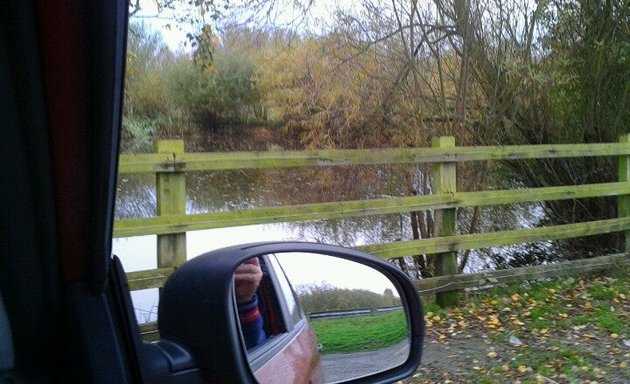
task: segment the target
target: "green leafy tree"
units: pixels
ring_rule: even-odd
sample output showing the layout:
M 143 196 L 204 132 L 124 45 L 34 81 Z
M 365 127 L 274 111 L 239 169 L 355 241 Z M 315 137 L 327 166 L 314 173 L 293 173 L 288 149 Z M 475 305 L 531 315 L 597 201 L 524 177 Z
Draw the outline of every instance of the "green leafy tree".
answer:
M 122 151 L 146 151 L 150 149 L 152 141 L 157 135 L 172 105 L 170 101 L 163 72 L 175 58 L 163 42 L 159 34 L 150 32 L 144 24 L 132 24 L 129 35 L 127 47 L 127 58 L 124 101 L 124 110 L 122 130 Z
M 401 305 L 400 299 L 394 296 L 391 290 L 386 289 L 382 295 L 374 292 L 362 289 L 348 289 L 335 287 L 323 281 L 321 284 L 302 285 L 296 287 L 297 294 L 304 311 L 308 313 L 329 311 L 334 310 L 347 310 L 386 307 Z
M 489 133 L 480 142 L 488 144 L 531 144 L 616 142 L 620 134 L 628 132 L 630 124 L 630 62 L 628 58 L 628 42 L 630 38 L 630 15 L 626 1 L 579 0 L 575 1 L 539 2 L 534 14 L 540 27 L 540 35 L 537 41 L 530 37 L 523 45 L 507 36 L 494 38 L 491 44 L 476 41 L 475 65 L 479 68 L 476 77 L 490 108 L 485 121 Z M 530 187 L 610 182 L 616 180 L 616 163 L 611 159 L 593 159 L 580 158 L 505 163 L 513 177 Z M 544 204 L 546 222 L 561 224 L 616 217 L 615 204 L 605 197 L 580 201 L 548 202 Z M 619 244 L 614 235 L 604 235 L 586 239 L 566 240 L 561 245 L 574 257 L 615 251 Z M 471 21 L 469 27 L 478 31 L 480 27 Z
M 217 51 L 214 56 L 212 67 L 208 69 L 190 65 L 185 61 L 180 61 L 174 69 L 170 80 L 174 98 L 179 108 L 190 111 L 199 125 L 203 128 L 213 131 L 218 131 L 227 126 L 247 123 L 257 119 L 258 103 L 259 96 L 254 78 L 255 66 L 252 60 L 245 56 L 231 52 Z

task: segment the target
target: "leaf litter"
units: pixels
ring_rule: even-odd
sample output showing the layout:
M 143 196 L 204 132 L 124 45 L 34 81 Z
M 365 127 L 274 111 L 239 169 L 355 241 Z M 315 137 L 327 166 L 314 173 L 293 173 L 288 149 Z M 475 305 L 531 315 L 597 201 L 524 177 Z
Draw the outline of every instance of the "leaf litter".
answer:
M 404 382 L 425 384 L 440 383 L 630 383 L 630 278 L 626 272 L 617 276 L 586 275 L 579 277 L 549 279 L 496 288 L 486 292 L 467 294 L 459 308 L 443 310 L 429 303 L 425 314 L 426 334 L 423 361 L 416 374 Z

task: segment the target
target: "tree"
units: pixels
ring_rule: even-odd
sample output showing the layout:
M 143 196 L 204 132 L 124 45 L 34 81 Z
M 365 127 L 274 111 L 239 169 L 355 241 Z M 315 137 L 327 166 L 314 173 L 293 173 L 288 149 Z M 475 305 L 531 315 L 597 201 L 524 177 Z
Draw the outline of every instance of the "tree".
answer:
M 389 123 L 396 132 L 389 144 L 397 146 L 427 146 L 433 136 L 454 135 L 459 146 L 474 144 L 476 126 L 470 122 L 477 117 L 478 111 L 470 109 L 468 99 L 473 99 L 478 91 L 470 85 L 470 62 L 467 43 L 455 39 L 458 29 L 451 23 L 447 22 L 438 5 L 427 3 L 394 1 L 386 2 L 361 1 L 362 13 L 351 10 L 339 12 L 338 22 L 345 30 L 348 36 L 344 42 L 346 50 L 356 50 L 357 54 L 347 60 L 353 60 L 355 56 L 377 53 L 392 73 L 386 78 L 380 76 L 379 86 L 385 89 L 383 102 L 375 114 L 395 116 Z M 426 165 L 407 170 L 407 192 L 413 195 L 424 195 L 432 193 L 430 170 Z M 425 238 L 434 236 L 433 211 L 409 212 L 413 239 Z M 486 181 L 487 167 L 460 167 L 459 190 L 476 189 Z M 400 261 L 401 268 L 419 271 L 417 277 L 432 277 L 434 268 L 434 257 L 430 255 L 416 255 L 410 268 L 406 261 Z M 481 208 L 475 208 L 468 227 L 459 230 L 470 232 L 477 230 Z M 466 253 L 462 258 L 461 269 L 465 266 L 468 258 Z M 465 41 L 470 40 L 467 34 Z
M 321 312 L 335 310 L 345 310 L 387 307 L 401 305 L 400 299 L 393 296 L 391 289 L 385 289 L 383 295 L 370 291 L 362 289 L 347 289 L 333 286 L 326 282 L 318 284 L 303 285 L 296 287 L 297 294 L 301 305 L 306 313 Z
M 169 64 L 168 92 L 129 93 L 137 103 L 129 103 L 139 117 L 163 116 L 162 110 L 176 111 L 191 117 L 195 124 L 215 130 L 247 124 L 263 124 L 290 148 L 359 148 L 427 146 L 433 136 L 454 135 L 458 145 L 570 143 L 616 141 L 619 134 L 627 131 L 629 120 L 628 8 L 625 0 L 517 0 L 391 1 L 363 0 L 351 9 L 339 9 L 317 33 L 279 28 L 254 28 L 246 22 L 257 18 L 247 13 L 245 24 L 222 20 L 216 32 L 208 27 L 209 7 L 218 7 L 216 2 L 195 2 L 198 12 L 187 17 L 201 17 L 202 25 L 195 67 L 186 56 L 161 61 Z M 577 159 L 511 162 L 458 167 L 458 190 L 465 191 L 506 186 L 531 187 L 614 181 L 613 161 Z M 615 216 L 614 205 L 605 199 L 544 203 L 544 222 L 560 224 Z M 519 209 L 475 209 L 458 211 L 458 233 L 476 232 L 491 227 L 485 218 L 500 216 L 503 230 L 519 226 Z M 403 180 L 393 194 L 419 195 L 432 193 L 429 168 L 402 166 L 387 170 Z M 434 236 L 432 210 L 409 212 L 410 236 L 417 239 Z M 418 255 L 398 263 L 417 277 L 432 277 L 434 260 L 431 255 Z M 308 199 L 330 194 L 332 182 L 341 177 L 326 171 L 313 182 L 314 191 Z M 565 242 L 565 249 L 582 250 L 588 245 L 607 251 L 614 249 L 614 241 L 603 237 L 587 243 Z M 269 16 L 282 3 L 270 2 L 260 8 L 252 6 L 252 12 Z M 145 74 L 142 81 L 155 91 L 163 79 Z M 462 271 L 469 261 L 469 253 L 461 253 L 459 266 Z M 335 198 L 354 196 L 352 192 L 335 192 Z M 306 9 L 313 3 L 307 0 L 300 9 Z M 343 176 L 357 170 L 340 170 Z M 181 2 L 167 2 L 167 9 Z M 245 4 L 262 5 L 257 0 Z
M 150 149 L 152 142 L 159 132 L 172 124 L 181 124 L 178 120 L 179 115 L 176 111 L 168 90 L 168 83 L 166 73 L 177 60 L 175 56 L 163 42 L 160 34 L 150 31 L 146 25 L 139 23 L 134 23 L 129 34 L 127 49 L 127 58 L 124 100 L 124 113 L 122 129 L 122 151 L 146 151 Z
M 627 59 L 627 42 L 629 37 L 627 4 L 623 1 L 584 1 L 539 2 L 534 10 L 522 13 L 526 28 L 519 29 L 508 22 L 507 15 L 513 14 L 512 3 L 496 1 L 492 9 L 482 11 L 477 7 L 473 13 L 452 12 L 452 17 L 459 30 L 466 28 L 472 29 L 471 56 L 475 68 L 474 77 L 489 108 L 483 123 L 489 128 L 480 142 L 484 144 L 514 144 L 585 143 L 617 141 L 618 135 L 627 131 L 630 114 L 628 104 L 630 64 Z M 609 159 L 571 159 L 567 160 L 548 160 L 505 163 L 510 175 L 530 187 L 603 182 L 615 180 L 615 164 Z M 573 201 L 548 202 L 544 204 L 546 221 L 559 224 L 615 217 L 614 205 L 602 198 L 577 202 Z M 617 243 L 608 236 L 601 236 L 595 239 L 566 241 L 563 246 L 577 255 L 588 253 L 609 252 L 617 249 Z M 497 18 L 505 27 L 497 30 L 489 27 L 493 12 L 499 12 Z M 520 7 L 527 11 L 526 3 Z

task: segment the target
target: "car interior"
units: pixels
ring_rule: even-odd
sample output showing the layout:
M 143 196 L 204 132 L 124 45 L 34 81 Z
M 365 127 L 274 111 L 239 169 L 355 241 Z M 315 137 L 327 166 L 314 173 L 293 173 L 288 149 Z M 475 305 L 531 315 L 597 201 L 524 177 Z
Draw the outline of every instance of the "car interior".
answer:
M 257 293 L 259 302 L 260 311 L 263 318 L 264 329 L 267 335 L 271 336 L 276 335 L 288 328 L 281 323 L 280 308 L 279 300 L 275 293 L 269 270 L 265 261 L 265 258 L 261 258 L 261 268 L 263 272 L 263 277 Z
M 10 327 L 7 314 L 4 305 L 3 300 L 0 294 L 0 351 L 3 351 L 0 355 L 0 377 L 6 376 L 10 375 L 10 371 L 13 367 L 14 361 L 13 344 Z
M 111 228 L 116 170 L 127 18 L 127 3 L 123 1 L 90 3 L 10 2 L 0 15 L 0 135 L 3 163 L 8 165 L 0 189 L 3 198 L 0 204 L 0 288 L 3 304 L 0 312 L 1 336 L 1 380 L 5 382 L 132 382 L 130 354 L 118 343 L 123 339 L 115 325 L 121 321 L 113 307 L 114 298 L 107 287 L 111 260 Z

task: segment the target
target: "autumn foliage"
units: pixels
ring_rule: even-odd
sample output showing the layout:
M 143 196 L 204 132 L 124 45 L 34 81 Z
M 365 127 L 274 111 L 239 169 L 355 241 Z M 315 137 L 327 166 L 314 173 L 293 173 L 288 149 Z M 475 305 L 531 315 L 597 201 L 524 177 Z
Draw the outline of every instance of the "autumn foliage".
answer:
M 191 150 L 252 150 L 414 147 L 428 146 L 433 136 L 454 135 L 458 146 L 483 145 L 614 142 L 630 127 L 630 58 L 627 45 L 630 38 L 628 2 L 590 0 L 533 2 L 524 0 L 405 2 L 377 2 L 362 0 L 350 9 L 336 8 L 317 29 L 268 26 L 252 18 L 249 23 L 217 22 L 214 28 L 204 23 L 192 52 L 174 52 L 162 42 L 160 36 L 139 24 L 132 24 L 129 41 L 122 146 L 124 151 L 146 151 L 154 138 L 184 138 Z M 609 182 L 617 179 L 613 159 L 557 159 L 460 166 L 457 190 L 464 191 L 510 187 L 536 187 Z M 605 198 L 544 203 L 533 225 L 570 223 L 616 217 L 615 205 Z M 477 209 L 458 211 L 458 233 L 481 232 L 495 225 L 508 230 L 520 225 L 522 208 Z M 620 241 L 614 234 L 555 244 L 553 257 L 614 252 Z M 431 194 L 430 170 L 422 165 L 386 170 L 402 183 L 397 194 Z M 432 211 L 410 212 L 411 237 L 424 238 L 434 235 Z M 433 258 L 419 254 L 412 261 L 424 278 L 433 275 Z M 346 189 L 331 183 L 335 175 L 315 176 L 314 181 L 321 190 Z M 523 264 L 547 262 L 551 258 L 526 251 Z M 493 268 L 511 264 L 495 253 L 485 255 L 487 260 L 498 259 Z M 470 254 L 460 254 L 460 271 L 466 267 Z

